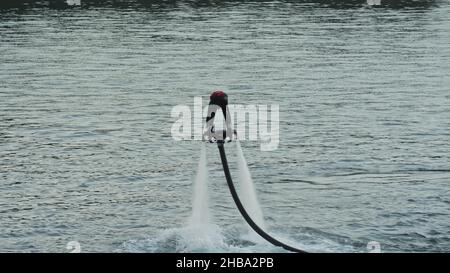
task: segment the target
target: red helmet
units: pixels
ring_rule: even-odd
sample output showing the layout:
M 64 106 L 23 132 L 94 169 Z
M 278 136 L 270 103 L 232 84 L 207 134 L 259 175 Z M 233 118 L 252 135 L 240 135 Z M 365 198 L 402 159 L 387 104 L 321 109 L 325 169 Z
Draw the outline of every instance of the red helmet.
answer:
M 220 90 L 215 90 L 217 91 L 212 92 L 210 96 L 210 103 L 208 104 L 213 104 L 217 105 L 221 107 L 226 107 L 224 106 L 228 105 L 228 97 L 226 93 Z
M 224 91 L 220 90 L 216 90 L 212 92 L 210 96 L 210 98 L 217 97 L 226 97 L 227 95 Z

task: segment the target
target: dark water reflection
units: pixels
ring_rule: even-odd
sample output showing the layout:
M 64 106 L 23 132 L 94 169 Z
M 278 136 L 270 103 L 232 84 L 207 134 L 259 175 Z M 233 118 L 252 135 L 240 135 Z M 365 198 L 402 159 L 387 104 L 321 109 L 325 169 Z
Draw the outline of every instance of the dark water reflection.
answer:
M 367 6 L 367 1 L 363 0 L 282 0 L 278 1 L 260 0 L 247 1 L 237 0 L 81 0 L 81 8 L 105 7 L 124 8 L 136 8 L 157 9 L 172 9 L 182 6 L 194 8 L 224 8 L 237 5 L 246 5 L 251 4 L 275 6 L 282 3 L 291 5 L 294 7 L 297 5 L 316 7 L 326 7 L 338 9 L 359 8 Z M 3 0 L 0 4 L 0 8 L 15 8 L 24 9 L 38 7 L 48 7 L 57 9 L 74 8 L 67 5 L 67 0 L 50 0 L 44 1 L 22 0 Z M 426 9 L 434 6 L 438 6 L 441 0 L 383 0 L 380 7 L 389 8 L 400 9 L 404 8 L 409 9 Z

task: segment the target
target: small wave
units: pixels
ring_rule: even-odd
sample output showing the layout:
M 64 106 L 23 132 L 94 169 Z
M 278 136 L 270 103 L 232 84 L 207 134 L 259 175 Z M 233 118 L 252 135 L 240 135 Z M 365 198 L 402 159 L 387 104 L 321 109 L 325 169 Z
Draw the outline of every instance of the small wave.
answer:
M 331 174 L 327 176 L 331 176 L 329 177 L 338 176 L 342 176 L 343 177 L 352 176 L 377 175 L 401 175 L 415 173 L 419 173 L 434 172 L 438 173 L 441 172 L 445 173 L 450 172 L 450 169 L 435 169 L 419 168 L 415 168 L 413 169 L 403 169 L 388 171 L 360 171 L 350 172 Z

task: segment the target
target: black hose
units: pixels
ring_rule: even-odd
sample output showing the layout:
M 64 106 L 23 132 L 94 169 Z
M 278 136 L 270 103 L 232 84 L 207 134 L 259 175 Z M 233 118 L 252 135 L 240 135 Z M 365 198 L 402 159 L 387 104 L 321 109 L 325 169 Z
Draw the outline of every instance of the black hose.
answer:
M 218 146 L 225 175 L 230 192 L 237 207 L 241 214 L 249 225 L 251 226 L 253 230 L 266 240 L 276 246 L 284 248 L 286 250 L 299 253 L 307 253 L 307 252 L 290 246 L 283 243 L 274 238 L 261 229 L 251 218 L 243 206 L 239 198 L 233 183 L 230 173 L 225 152 L 224 145 L 222 142 L 218 142 Z

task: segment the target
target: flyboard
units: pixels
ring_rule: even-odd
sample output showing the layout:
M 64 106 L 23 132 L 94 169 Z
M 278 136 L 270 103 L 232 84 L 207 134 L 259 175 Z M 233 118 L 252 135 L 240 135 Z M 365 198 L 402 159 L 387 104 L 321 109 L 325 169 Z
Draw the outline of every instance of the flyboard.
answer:
M 218 147 L 225 176 L 232 197 L 240 213 L 251 228 L 263 238 L 272 244 L 292 252 L 303 253 L 307 253 L 306 251 L 290 246 L 274 238 L 257 225 L 252 219 L 244 207 L 240 199 L 234 186 L 229 168 L 224 146 L 227 143 L 232 141 L 233 137 L 236 137 L 236 132 L 232 129 L 230 113 L 227 106 L 228 104 L 228 95 L 222 91 L 215 91 L 211 94 L 206 121 L 206 129 L 203 135 L 203 140 L 212 143 L 216 143 Z M 216 114 L 219 109 L 221 110 L 225 119 L 225 123 L 226 129 L 218 131 L 215 130 L 214 121 Z

